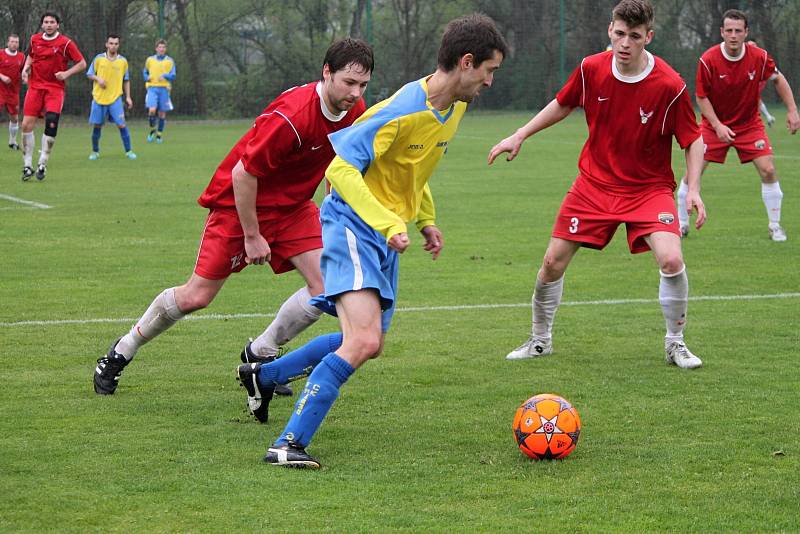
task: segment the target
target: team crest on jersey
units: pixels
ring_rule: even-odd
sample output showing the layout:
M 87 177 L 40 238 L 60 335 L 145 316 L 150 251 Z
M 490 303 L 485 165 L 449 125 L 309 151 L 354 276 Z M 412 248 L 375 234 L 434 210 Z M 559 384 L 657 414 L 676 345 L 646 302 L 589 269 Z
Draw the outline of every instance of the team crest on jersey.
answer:
M 671 213 L 667 212 L 663 212 L 658 214 L 658 219 L 661 223 L 666 224 L 670 224 L 674 222 L 674 215 Z
M 647 123 L 649 118 L 651 118 L 654 112 L 655 111 L 652 111 L 648 113 L 645 112 L 641 106 L 640 109 L 640 113 L 641 121 L 642 125 Z
M 754 71 L 750 72 L 747 73 L 750 80 L 754 80 L 754 78 L 756 73 L 755 69 Z
M 765 148 L 766 144 L 765 140 L 761 139 L 758 139 L 754 144 L 755 148 L 759 150 L 761 150 Z

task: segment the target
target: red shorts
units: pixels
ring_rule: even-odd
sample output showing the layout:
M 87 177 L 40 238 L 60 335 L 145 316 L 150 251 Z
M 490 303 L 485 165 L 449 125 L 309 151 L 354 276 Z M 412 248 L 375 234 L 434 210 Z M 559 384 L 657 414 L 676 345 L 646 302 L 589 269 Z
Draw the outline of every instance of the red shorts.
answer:
M 65 93 L 63 89 L 55 89 L 31 88 L 29 87 L 24 100 L 23 112 L 24 116 L 43 117 L 45 112 L 50 112 L 60 114 L 63 106 Z
M 747 163 L 759 157 L 773 154 L 771 146 L 763 124 L 759 121 L 756 125 L 748 129 L 737 132 L 732 143 L 725 143 L 719 139 L 713 128 L 708 127 L 703 123 L 701 129 L 704 145 L 704 160 L 717 163 L 724 163 L 729 149 L 733 146 L 736 150 L 741 163 Z
M 308 251 L 322 248 L 321 226 L 318 207 L 310 200 L 296 208 L 273 210 L 258 213 L 260 233 L 267 241 L 271 250 L 270 264 L 273 271 L 278 274 L 295 269 L 289 258 Z M 223 279 L 247 266 L 245 258 L 244 236 L 236 209 L 212 209 L 209 214 L 201 240 L 196 264 L 194 272 L 207 279 Z
M 19 94 L 7 94 L 3 91 L 0 91 L 0 111 L 5 110 L 9 116 L 17 117 L 19 112 Z
M 552 236 L 571 241 L 579 242 L 585 247 L 603 249 L 611 240 L 619 225 L 625 223 L 628 243 L 631 253 L 639 253 L 651 250 L 643 238 L 655 232 L 664 231 L 681 236 L 676 213 L 676 205 L 672 192 L 666 189 L 647 190 L 634 197 L 615 195 L 602 190 L 579 177 L 570 189 L 562 203 L 553 228 Z

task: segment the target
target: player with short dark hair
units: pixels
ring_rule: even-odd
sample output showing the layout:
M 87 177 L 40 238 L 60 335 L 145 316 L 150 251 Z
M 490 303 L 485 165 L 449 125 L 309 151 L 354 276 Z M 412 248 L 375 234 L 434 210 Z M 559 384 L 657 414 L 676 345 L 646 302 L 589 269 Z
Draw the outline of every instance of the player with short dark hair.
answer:
M 688 302 L 688 286 L 673 195 L 675 181 L 671 166 L 672 137 L 685 151 L 689 189 L 686 205 L 697 210 L 697 228 L 705 222 L 705 210 L 699 194 L 703 144 L 684 80 L 665 62 L 644 49 L 653 39 L 653 9 L 648 0 L 623 0 L 614 8 L 608 30 L 613 50 L 585 57 L 552 102 L 515 133 L 492 148 L 488 160 L 490 164 L 501 154 L 507 152 L 509 162 L 516 157 L 525 139 L 565 118 L 578 106 L 584 109 L 589 135 L 579 158 L 579 173 L 561 205 L 535 286 L 532 302 L 533 314 L 532 331 L 527 341 L 506 356 L 510 361 L 552 354 L 552 324 L 562 296 L 564 273 L 580 247 L 602 249 L 609 243 L 619 225 L 625 223 L 630 252 L 637 253 L 651 250 L 660 269 L 659 299 L 666 323 L 665 354 L 667 363 L 690 369 L 702 366 L 702 361 L 688 350 L 683 338 Z
M 155 44 L 156 54 L 148 57 L 143 70 L 143 75 L 147 91 L 146 94 L 145 105 L 148 111 L 148 116 L 150 131 L 147 138 L 147 142 L 154 142 L 162 144 L 167 112 L 174 110 L 170 95 L 171 87 L 176 77 L 175 60 L 167 55 L 167 42 L 163 39 L 158 39 Z M 158 122 L 156 127 L 156 117 Z
M 267 422 L 269 404 L 277 384 L 308 376 L 305 388 L 283 432 L 265 454 L 264 461 L 272 465 L 318 468 L 321 464 L 305 451 L 346 381 L 364 362 L 379 355 L 395 309 L 400 255 L 410 246 L 407 223 L 414 222 L 424 239 L 423 248 L 436 259 L 443 248 L 443 237 L 435 222 L 435 210 L 428 181 L 454 135 L 468 104 L 483 88 L 490 86 L 508 48 L 491 18 L 477 14 L 451 21 L 446 28 L 441 43 L 438 67 L 433 74 L 407 84 L 391 97 L 371 107 L 354 125 L 330 136 L 336 155 L 325 173 L 333 188 L 321 207 L 324 248 L 321 260 L 326 292 L 312 300 L 317 307 L 339 318 L 341 332 L 320 336 L 301 348 L 267 364 L 242 364 L 237 370 L 238 378 L 247 391 L 249 408 L 258 421 Z
M 18 150 L 17 137 L 19 126 L 18 117 L 19 113 L 21 73 L 25 62 L 25 55 L 19 51 L 19 36 L 13 33 L 8 36 L 6 49 L 0 50 L 0 112 L 5 111 L 9 118 L 9 139 L 8 146 L 13 150 Z
M 65 94 L 65 81 L 71 76 L 85 69 L 87 63 L 74 41 L 59 32 L 61 18 L 55 13 L 47 10 L 40 19 L 42 33 L 31 36 L 28 52 L 22 74 L 22 81 L 28 85 L 23 108 L 22 137 L 23 161 L 22 181 L 28 181 L 34 174 L 32 160 L 35 144 L 33 132 L 38 117 L 44 117 L 45 126 L 42 138 L 42 145 L 35 175 L 38 181 L 44 180 L 48 161 L 55 142 Z M 70 61 L 73 65 L 68 68 Z
M 136 159 L 136 154 L 132 151 L 130 134 L 125 121 L 125 108 L 123 102 L 123 95 L 128 109 L 132 108 L 133 104 L 130 94 L 129 67 L 127 59 L 119 53 L 120 37 L 116 34 L 109 34 L 105 44 L 106 52 L 98 54 L 92 61 L 87 72 L 87 77 L 93 81 L 92 95 L 93 99 L 89 119 L 89 123 L 93 125 L 92 136 L 92 150 L 89 160 L 98 160 L 100 153 L 99 143 L 103 125 L 107 118 L 118 127 L 127 159 Z
M 359 39 L 346 39 L 331 45 L 332 49 L 342 51 L 340 68 L 334 71 L 326 62 L 322 68 L 322 80 L 283 91 L 256 119 L 253 126 L 237 143 L 220 164 L 197 202 L 209 210 L 193 274 L 184 285 L 167 289 L 160 293 L 128 333 L 115 341 L 106 355 L 99 359 L 94 375 L 94 387 L 97 394 L 114 394 L 121 373 L 140 347 L 169 328 L 186 315 L 209 305 L 221 289 L 229 276 L 251 264 L 260 265 L 269 264 L 276 275 L 297 269 L 306 284 L 283 303 L 271 324 L 259 337 L 245 346 L 240 356 L 243 362 L 273 360 L 278 354 L 280 347 L 319 319 L 322 312 L 308 304 L 311 297 L 324 292 L 320 264 L 322 242 L 319 211 L 312 199 L 334 154 L 328 135 L 349 126 L 366 109 L 362 98 L 374 66 L 371 47 Z M 288 387 L 282 394 L 292 394 Z
M 723 42 L 708 49 L 699 60 L 696 78 L 696 99 L 703 117 L 701 130 L 705 146 L 703 172 L 711 162 L 724 164 L 729 148 L 735 148 L 741 163 L 753 162 L 761 179 L 761 193 L 768 217 L 768 234 L 773 241 L 780 242 L 786 241 L 788 235 L 780 224 L 783 195 L 775 167 L 773 153 L 769 138 L 759 116 L 759 107 L 762 84 L 771 80 L 787 109 L 787 127 L 792 135 L 800 128 L 800 116 L 790 87 L 785 77 L 778 71 L 772 56 L 754 44 L 747 44 L 748 30 L 747 15 L 741 11 L 733 9 L 724 13 L 720 31 Z M 684 236 L 689 232 L 688 216 L 685 207 L 686 187 L 684 178 L 678 192 L 678 200 L 681 231 Z

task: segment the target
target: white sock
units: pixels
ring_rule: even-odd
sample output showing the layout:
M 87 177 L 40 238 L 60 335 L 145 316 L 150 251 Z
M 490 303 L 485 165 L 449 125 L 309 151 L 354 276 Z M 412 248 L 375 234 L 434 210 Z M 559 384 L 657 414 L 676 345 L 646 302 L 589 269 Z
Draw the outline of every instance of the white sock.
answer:
M 178 307 L 175 300 L 175 287 L 165 290 L 157 296 L 139 320 L 132 328 L 129 333 L 122 337 L 118 343 L 115 350 L 129 360 L 133 358 L 140 347 L 171 327 L 185 315 Z
M 273 356 L 278 352 L 279 347 L 285 344 L 314 323 L 320 318 L 322 311 L 308 303 L 312 296 L 306 286 L 304 286 L 287 299 L 280 308 L 275 318 L 263 333 L 251 343 L 251 349 L 256 355 L 264 357 Z
M 677 211 L 680 228 L 689 227 L 689 215 L 686 208 L 686 198 L 688 187 L 686 183 L 682 179 L 679 184 L 677 195 Z
M 684 266 L 679 273 L 669 274 L 661 272 L 661 276 L 659 288 L 659 299 L 664 317 L 666 322 L 666 328 L 667 332 L 665 337 L 667 341 L 678 340 L 682 340 L 688 306 L 688 279 Z
M 47 163 L 55 141 L 54 137 L 43 134 L 42 137 L 42 146 L 38 163 L 40 165 L 47 165 Z
M 9 122 L 9 145 L 16 144 L 17 135 L 19 128 L 19 123 Z
M 558 280 L 553 282 L 547 283 L 542 282 L 537 276 L 535 290 L 532 298 L 533 318 L 532 334 L 537 337 L 548 339 L 551 337 L 552 326 L 555 314 L 560 304 L 562 296 L 564 275 Z
M 33 132 L 24 133 L 23 131 L 22 138 L 22 148 L 23 154 L 24 166 L 28 167 L 32 167 L 32 159 L 33 153 L 35 146 L 35 140 Z
M 762 183 L 762 198 L 767 212 L 769 223 L 778 224 L 781 218 L 781 209 L 783 194 L 778 181 L 772 183 Z

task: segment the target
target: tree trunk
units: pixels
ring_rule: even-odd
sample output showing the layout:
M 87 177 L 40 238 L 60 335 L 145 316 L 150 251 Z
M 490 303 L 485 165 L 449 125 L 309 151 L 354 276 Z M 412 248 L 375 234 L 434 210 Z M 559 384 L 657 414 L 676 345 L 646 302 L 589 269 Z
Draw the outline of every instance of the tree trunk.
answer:
M 176 13 L 179 33 L 183 42 L 189 67 L 191 81 L 194 89 L 194 95 L 196 103 L 196 113 L 204 117 L 207 113 L 207 106 L 205 92 L 199 64 L 200 60 L 198 51 L 193 41 L 192 34 L 189 25 L 187 14 L 187 7 L 191 0 L 175 0 Z

